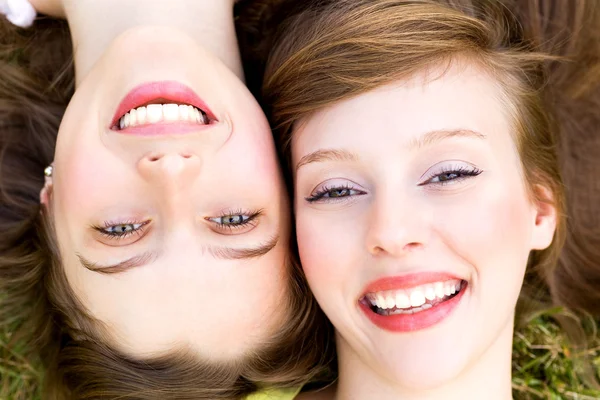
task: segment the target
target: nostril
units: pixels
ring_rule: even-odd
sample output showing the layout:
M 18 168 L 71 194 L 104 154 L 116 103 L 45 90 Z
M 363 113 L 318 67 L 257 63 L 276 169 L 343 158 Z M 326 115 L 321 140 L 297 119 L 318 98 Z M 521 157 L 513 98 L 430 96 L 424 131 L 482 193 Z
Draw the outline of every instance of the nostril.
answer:
M 148 158 L 150 162 L 154 162 L 158 161 L 161 157 L 160 155 L 153 155 L 155 156 L 151 156 Z
M 188 159 L 192 157 L 192 155 L 188 154 L 181 154 L 182 157 L 186 159 Z

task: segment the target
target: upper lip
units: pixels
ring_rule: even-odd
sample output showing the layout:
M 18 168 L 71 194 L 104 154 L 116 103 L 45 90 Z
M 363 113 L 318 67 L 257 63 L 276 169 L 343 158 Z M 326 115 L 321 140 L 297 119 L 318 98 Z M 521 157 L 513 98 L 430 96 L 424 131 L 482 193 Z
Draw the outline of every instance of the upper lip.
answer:
M 217 118 L 204 101 L 188 86 L 176 81 L 158 81 L 140 84 L 127 93 L 118 106 L 111 122 L 111 128 L 117 125 L 121 117 L 131 110 L 145 105 L 159 99 L 165 102 L 169 102 L 191 105 L 203 111 L 211 121 L 217 120 Z
M 427 272 L 421 272 L 405 274 L 401 275 L 384 277 L 373 281 L 366 285 L 365 289 L 363 291 L 363 296 L 370 293 L 392 290 L 407 289 L 430 283 L 456 279 L 457 280 L 464 280 L 461 277 L 453 273 L 445 271 L 431 271 Z

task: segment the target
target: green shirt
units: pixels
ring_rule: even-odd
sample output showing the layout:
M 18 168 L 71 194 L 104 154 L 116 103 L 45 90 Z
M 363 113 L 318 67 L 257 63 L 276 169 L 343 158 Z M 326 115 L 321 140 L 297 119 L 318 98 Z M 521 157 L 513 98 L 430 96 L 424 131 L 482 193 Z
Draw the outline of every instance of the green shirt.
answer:
M 265 389 L 254 393 L 248 396 L 245 400 L 293 400 L 299 392 L 300 388 L 296 389 Z

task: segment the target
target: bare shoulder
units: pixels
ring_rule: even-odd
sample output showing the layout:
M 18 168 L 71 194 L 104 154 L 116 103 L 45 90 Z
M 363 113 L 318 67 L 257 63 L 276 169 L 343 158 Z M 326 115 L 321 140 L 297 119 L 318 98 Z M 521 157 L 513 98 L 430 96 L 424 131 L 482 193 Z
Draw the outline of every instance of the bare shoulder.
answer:
M 334 399 L 335 395 L 335 386 L 331 386 L 322 390 L 309 392 L 300 393 L 294 400 L 330 400 Z

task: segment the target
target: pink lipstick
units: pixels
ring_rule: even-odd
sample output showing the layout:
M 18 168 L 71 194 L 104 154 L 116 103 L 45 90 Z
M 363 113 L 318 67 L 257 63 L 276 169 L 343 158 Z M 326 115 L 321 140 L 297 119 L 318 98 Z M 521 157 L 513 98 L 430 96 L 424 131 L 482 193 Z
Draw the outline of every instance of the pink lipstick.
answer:
M 442 272 L 424 272 L 399 276 L 382 278 L 367 285 L 359 302 L 360 309 L 371 322 L 382 329 L 393 332 L 411 332 L 425 329 L 439 323 L 451 315 L 459 304 L 468 288 L 468 284 L 466 280 L 451 274 Z M 412 306 L 414 299 L 419 306 Z
M 182 133 L 201 130 L 209 126 L 211 122 L 217 121 L 216 117 L 205 102 L 189 87 L 179 82 L 173 81 L 159 81 L 141 84 L 130 91 L 119 104 L 111 122 L 111 129 L 125 134 L 154 135 Z M 133 126 L 126 126 L 120 129 L 120 123 L 125 116 L 134 115 L 136 109 L 150 107 L 156 107 L 161 104 L 169 104 L 170 111 L 175 111 L 175 118 L 171 119 L 166 117 L 157 121 L 149 121 Z M 179 117 L 178 111 L 179 107 L 190 113 L 190 119 Z M 195 111 L 205 123 L 199 123 L 191 117 Z

